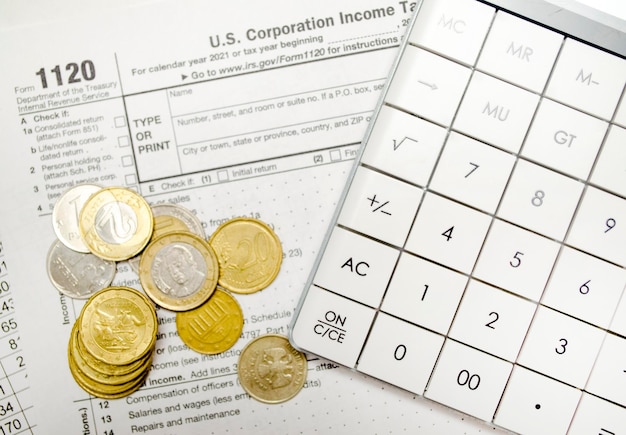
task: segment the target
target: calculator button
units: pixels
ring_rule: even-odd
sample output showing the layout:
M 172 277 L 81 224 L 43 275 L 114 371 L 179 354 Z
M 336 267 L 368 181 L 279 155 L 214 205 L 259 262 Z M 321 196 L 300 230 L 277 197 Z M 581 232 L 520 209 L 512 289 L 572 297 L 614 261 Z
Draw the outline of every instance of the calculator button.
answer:
M 614 332 L 622 336 L 622 337 L 626 337 L 626 286 L 622 292 L 622 296 L 617 308 L 609 329 Z
M 540 306 L 533 321 L 517 362 L 521 365 L 549 376 L 578 388 L 583 388 L 587 380 L 603 339 L 605 332 L 595 327 L 545 307 Z
M 442 336 L 402 321 L 380 312 L 376 319 L 374 325 L 358 363 L 358 370 L 365 373 L 415 393 L 422 395 L 432 371 L 444 341 Z
M 360 167 L 356 172 L 338 219 L 338 223 L 383 241 L 399 246 L 403 245 L 423 193 L 421 189 L 365 168 Z
M 543 99 L 541 103 L 522 149 L 523 156 L 585 181 L 588 177 L 608 127 L 607 123 L 596 118 L 548 99 Z
M 610 130 L 595 167 L 590 181 L 594 184 L 609 190 L 626 198 L 626 145 L 626 130 L 617 126 L 613 125 Z
M 458 201 L 490 213 L 495 211 L 505 187 L 515 160 L 514 156 L 498 149 L 467 137 L 455 132 L 451 132 L 430 185 L 430 189 L 451 197 Z
M 611 334 L 607 334 L 601 350 L 588 383 L 585 389 L 591 393 L 595 394 L 626 407 L 626 338 L 621 337 Z
M 467 273 L 471 271 L 491 221 L 491 217 L 485 214 L 432 193 L 427 193 L 407 240 L 406 250 L 462 272 Z
M 564 246 L 548 284 L 541 303 L 557 310 L 605 329 L 608 328 L 623 290 L 626 283 L 626 270 L 589 255 L 568 247 Z
M 498 212 L 499 217 L 546 236 L 559 240 L 563 239 L 568 228 L 577 205 L 580 199 L 584 185 L 580 182 L 524 160 L 519 160 L 509 183 Z
M 614 435 L 621 434 L 620 430 L 624 428 L 624 421 L 626 421 L 626 409 L 583 392 L 581 400 L 567 435 L 596 435 Z
M 434 331 L 443 334 L 447 333 L 467 282 L 466 276 L 423 259 L 414 256 L 404 252 L 401 256 L 390 283 L 381 307 L 383 311 Z
M 617 57 L 572 39 L 567 38 L 548 84 L 546 92 L 546 96 L 607 120 L 611 119 L 615 110 L 626 81 L 626 61 Z
M 555 261 L 559 248 L 558 244 L 546 238 L 499 220 L 495 220 L 492 226 L 475 268 L 474 276 L 491 284 L 508 290 L 534 301 L 539 300 Z
M 572 227 L 566 241 L 569 244 L 582 250 L 623 266 L 626 266 L 626 215 L 626 200 L 592 187 L 587 187 L 581 204 L 573 222 Z
M 460 107 L 453 128 L 470 136 L 511 152 L 518 152 L 530 123 L 540 96 L 476 71 L 472 78 Z
M 430 178 L 432 170 L 438 157 L 446 135 L 445 129 L 406 113 L 387 106 L 383 106 L 368 141 L 362 158 L 362 162 L 412 183 L 425 186 Z
M 521 367 L 515 366 L 495 418 L 494 423 L 518 433 L 531 434 L 566 434 L 581 395 L 580 391 L 567 385 Z
M 388 103 L 442 125 L 450 125 L 470 76 L 470 69 L 419 48 L 407 46 L 389 88 L 386 99 Z
M 378 307 L 384 291 L 387 286 L 397 259 L 399 252 L 392 248 L 335 226 L 315 276 L 314 284 L 373 307 Z
M 319 355 L 343 365 L 350 367 L 354 367 L 374 317 L 375 311 L 362 305 L 317 287 L 311 285 L 303 303 L 307 306 L 306 310 L 300 312 L 296 323 L 292 330 L 291 338 L 295 346 Z
M 473 65 L 484 40 L 493 16 L 494 9 L 478 2 L 467 0 L 451 0 L 445 1 L 425 0 L 422 5 L 409 38 L 409 42 L 426 47 L 445 56 L 455 59 L 467 64 Z
M 556 33 L 506 13 L 499 11 L 496 16 L 478 61 L 477 68 L 492 74 L 502 79 L 536 92 L 541 92 L 544 88 L 548 77 L 561 45 L 563 37 Z
M 524 338 L 536 308 L 536 304 L 477 281 L 471 280 L 464 294 L 457 314 L 454 319 L 449 335 L 452 338 L 509 361 L 515 361 Z
M 511 363 L 502 360 L 457 342 L 448 339 L 445 343 L 429 384 L 425 393 L 426 397 L 484 420 L 491 421 L 504 389 L 512 367 Z
M 619 125 L 623 127 L 626 127 L 626 98 L 622 97 L 615 115 L 614 122 Z

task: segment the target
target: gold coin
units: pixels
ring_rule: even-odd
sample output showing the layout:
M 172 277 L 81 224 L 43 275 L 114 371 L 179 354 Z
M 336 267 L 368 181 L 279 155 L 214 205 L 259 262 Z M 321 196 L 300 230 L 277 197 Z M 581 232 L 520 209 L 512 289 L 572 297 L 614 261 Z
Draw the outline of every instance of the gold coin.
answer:
M 272 229 L 264 223 L 256 219 L 246 218 L 235 218 L 219 226 L 210 238 L 209 242 L 217 254 L 220 265 L 220 277 L 218 281 L 219 285 L 235 293 L 247 294 L 256 292 L 267 287 L 277 277 L 282 261 L 282 247 L 279 239 Z
M 139 269 L 139 277 L 144 290 L 149 297 L 157 304 L 162 307 L 174 311 L 183 311 L 190 310 L 199 306 L 208 300 L 215 290 L 219 274 L 219 264 L 215 253 L 209 244 L 199 236 L 188 232 L 179 232 L 164 235 L 152 241 L 142 253 Z
M 111 365 L 127 365 L 146 355 L 153 348 L 156 341 L 157 319 L 154 307 L 148 299 L 136 290 L 125 287 L 109 287 L 93 295 L 84 306 L 79 317 L 79 325 L 80 337 L 87 352 L 99 360 Z
M 115 399 L 123 397 L 133 393 L 141 387 L 149 372 L 147 371 L 139 376 L 136 380 L 120 386 L 108 386 L 92 381 L 83 374 L 77 366 L 70 352 L 68 358 L 70 371 L 74 379 L 79 386 L 89 394 L 105 399 Z
M 78 329 L 75 322 L 70 341 L 70 349 L 75 363 L 79 370 L 89 379 L 101 384 L 110 385 L 121 385 L 130 383 L 150 368 L 153 353 L 149 352 L 145 357 L 130 365 L 133 369 L 125 373 L 121 374 L 114 373 L 108 370 L 113 367 L 113 372 L 119 366 L 112 366 L 97 360 L 81 349 Z
M 245 346 L 240 355 L 238 365 L 238 376 L 241 385 L 250 396 L 262 402 L 272 404 L 284 402 L 292 398 L 302 389 L 306 379 L 307 371 L 307 361 L 305 355 L 292 347 L 286 337 L 279 335 L 269 334 L 258 337 Z
M 132 190 L 120 187 L 108 187 L 94 193 L 86 202 L 81 211 L 79 221 L 79 228 L 81 236 L 86 245 L 92 253 L 104 259 L 115 261 L 125 260 L 139 253 L 147 244 L 152 234 L 154 222 L 151 209 L 147 202 L 138 194 Z
M 200 353 L 213 354 L 224 352 L 234 345 L 240 336 L 243 328 L 243 313 L 237 301 L 230 294 L 223 290 L 217 288 L 208 301 L 193 310 L 177 313 L 176 318 L 177 330 L 182 341 L 190 348 Z

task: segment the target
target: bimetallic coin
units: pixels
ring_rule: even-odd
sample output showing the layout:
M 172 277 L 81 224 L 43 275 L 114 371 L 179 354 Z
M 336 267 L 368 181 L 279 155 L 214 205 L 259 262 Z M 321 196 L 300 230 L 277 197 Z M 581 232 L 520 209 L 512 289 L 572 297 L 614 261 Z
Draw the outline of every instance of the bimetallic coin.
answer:
M 152 241 L 142 253 L 139 270 L 139 277 L 143 288 L 146 293 L 155 303 L 164 308 L 174 311 L 184 311 L 193 309 L 204 303 L 213 293 L 216 287 L 219 274 L 219 263 L 213 250 L 205 240 L 193 234 L 185 232 L 167 234 Z
M 175 232 L 190 232 L 197 235 L 203 239 L 207 238 L 206 237 L 202 224 L 196 216 L 189 210 L 181 206 L 172 204 L 160 204 L 152 206 L 152 211 L 154 219 L 154 227 L 151 241 L 165 234 Z M 138 274 L 139 266 L 141 254 L 129 259 L 128 262 L 132 269 Z
M 249 294 L 266 288 L 277 276 L 282 262 L 282 247 L 279 239 L 272 229 L 264 223 L 256 219 L 246 218 L 234 218 L 219 226 L 210 238 L 209 242 L 217 254 L 221 271 L 219 281 L 219 285 L 235 293 Z
M 115 262 L 102 259 L 92 254 L 78 252 L 69 248 L 58 240 L 54 241 L 49 250 L 47 257 L 47 271 L 52 284 L 62 293 L 72 298 L 84 299 L 89 297 L 96 292 L 110 285 L 116 273 L 116 266 Z
M 125 260 L 139 253 L 147 244 L 153 232 L 153 218 L 151 209 L 147 202 L 138 194 L 132 190 L 120 187 L 111 187 L 102 189 L 91 196 L 82 208 L 79 225 L 81 235 L 90 252 L 104 259 L 115 261 Z
M 209 354 L 217 354 L 225 351 L 234 345 L 241 335 L 244 320 L 241 308 L 233 296 L 221 289 L 216 289 L 207 302 L 192 310 L 177 313 L 176 318 L 177 330 L 182 341 L 190 348 L 200 353 Z
M 286 337 L 280 335 L 268 334 L 254 339 L 245 346 L 240 355 L 238 365 L 238 376 L 241 385 L 250 396 L 262 402 L 272 404 L 284 402 L 292 398 L 302 389 L 306 379 L 307 369 L 307 361 L 305 355 L 292 347 Z
M 90 184 L 80 184 L 69 189 L 56 201 L 52 214 L 53 229 L 57 237 L 64 245 L 73 250 L 79 252 L 88 253 L 89 249 L 83 241 L 79 229 L 79 218 L 82 207 L 91 195 L 102 189 L 101 186 Z
M 136 290 L 125 287 L 109 287 L 93 295 L 87 302 L 81 312 L 78 320 L 81 340 L 87 352 L 99 360 L 112 365 L 124 365 L 129 364 L 144 356 L 153 348 L 156 341 L 157 325 L 157 319 L 154 307 L 148 299 Z

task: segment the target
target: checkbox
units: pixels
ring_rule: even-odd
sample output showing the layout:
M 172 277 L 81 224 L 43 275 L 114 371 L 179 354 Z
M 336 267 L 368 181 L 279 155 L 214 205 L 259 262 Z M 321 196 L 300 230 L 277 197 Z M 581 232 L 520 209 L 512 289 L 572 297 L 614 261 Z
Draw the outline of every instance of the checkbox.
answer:
M 331 161 L 337 161 L 341 160 L 341 154 L 340 150 L 334 150 L 330 152 L 330 155 Z
M 228 181 L 229 179 L 228 171 L 224 170 L 220 171 L 218 171 L 217 175 L 218 181 L 222 182 L 224 181 Z
M 126 167 L 134 165 L 133 164 L 133 160 L 132 156 L 128 155 L 124 156 L 122 156 L 122 166 Z
M 126 118 L 122 116 L 119 116 L 114 118 L 114 124 L 116 128 L 125 127 L 126 125 Z
M 128 136 L 122 136 L 118 137 L 118 145 L 121 147 L 126 147 L 130 145 L 130 141 Z
M 125 182 L 126 186 L 129 186 L 137 184 L 137 178 L 135 174 L 127 174 L 125 177 Z

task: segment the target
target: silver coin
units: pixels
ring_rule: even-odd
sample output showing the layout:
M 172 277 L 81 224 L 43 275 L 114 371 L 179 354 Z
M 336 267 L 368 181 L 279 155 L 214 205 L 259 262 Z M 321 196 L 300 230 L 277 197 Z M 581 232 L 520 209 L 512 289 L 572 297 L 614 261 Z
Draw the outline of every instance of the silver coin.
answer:
M 79 227 L 79 218 L 81 209 L 89 197 L 94 193 L 102 189 L 102 187 L 94 184 L 80 184 L 68 189 L 57 201 L 52 212 L 53 229 L 59 241 L 69 248 L 75 251 L 85 253 L 89 252 L 89 250 L 83 241 L 80 234 Z
M 154 217 L 163 216 L 170 216 L 176 218 L 185 224 L 188 229 L 188 231 L 206 240 L 206 235 L 201 222 L 192 211 L 182 206 L 174 204 L 159 204 L 151 206 Z M 128 260 L 129 265 L 131 266 L 132 270 L 138 273 L 141 255 L 138 255 Z
M 72 298 L 85 299 L 89 297 L 94 293 L 110 285 L 116 273 L 116 262 L 102 259 L 90 253 L 83 253 L 70 249 L 58 240 L 54 241 L 49 250 L 47 258 L 47 271 L 52 284 L 62 293 Z

